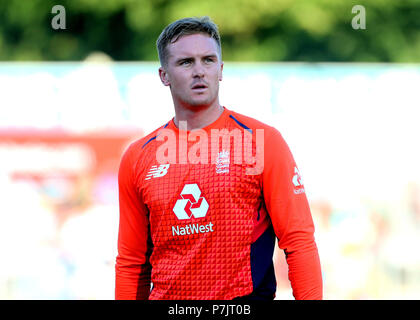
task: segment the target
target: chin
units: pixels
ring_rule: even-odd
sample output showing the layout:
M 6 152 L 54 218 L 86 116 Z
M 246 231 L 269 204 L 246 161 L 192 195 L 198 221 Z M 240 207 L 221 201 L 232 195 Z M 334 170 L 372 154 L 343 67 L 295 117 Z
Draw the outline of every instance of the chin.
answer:
M 212 104 L 213 100 L 209 99 L 193 99 L 189 101 L 186 101 L 186 105 L 187 104 L 194 108 L 204 108 L 209 106 Z

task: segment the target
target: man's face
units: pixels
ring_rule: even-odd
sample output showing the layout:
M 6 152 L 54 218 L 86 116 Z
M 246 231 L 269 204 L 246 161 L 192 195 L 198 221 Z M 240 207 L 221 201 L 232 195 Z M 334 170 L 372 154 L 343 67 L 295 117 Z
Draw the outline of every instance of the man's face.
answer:
M 197 33 L 199 34 L 186 35 L 181 37 L 176 42 L 168 44 L 168 57 L 167 66 L 163 68 L 159 68 L 159 73 L 163 84 L 170 87 L 174 103 L 186 107 L 206 107 L 218 102 L 219 83 L 222 79 L 223 62 L 220 59 L 217 42 L 207 34 Z

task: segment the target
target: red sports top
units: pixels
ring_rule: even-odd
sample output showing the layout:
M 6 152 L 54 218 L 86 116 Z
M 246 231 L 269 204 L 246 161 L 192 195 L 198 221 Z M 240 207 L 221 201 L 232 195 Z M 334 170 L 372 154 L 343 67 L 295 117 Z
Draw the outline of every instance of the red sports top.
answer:
M 263 235 L 271 228 L 278 239 L 279 247 L 285 251 L 293 293 L 295 299 L 322 299 L 322 276 L 317 248 L 314 238 L 314 227 L 307 199 L 300 175 L 290 150 L 278 130 L 260 122 L 224 108 L 222 115 L 214 122 L 205 128 L 188 132 L 179 130 L 172 121 L 130 145 L 122 157 L 119 173 L 120 222 L 116 263 L 116 299 L 230 299 L 249 295 L 257 290 L 257 282 L 263 282 L 258 274 L 262 270 L 260 253 L 270 246 L 262 244 Z M 259 166 L 249 160 L 250 156 L 259 157 Z M 272 265 L 272 250 L 266 257 Z M 228 137 L 228 143 L 223 143 L 223 137 Z M 263 146 L 257 155 L 258 146 Z

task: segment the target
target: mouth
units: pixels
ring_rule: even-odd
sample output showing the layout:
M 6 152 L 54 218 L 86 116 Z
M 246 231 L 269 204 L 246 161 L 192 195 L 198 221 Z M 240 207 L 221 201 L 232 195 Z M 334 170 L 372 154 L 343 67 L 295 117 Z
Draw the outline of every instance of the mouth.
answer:
M 199 92 L 203 91 L 207 89 L 207 85 L 206 85 L 203 83 L 198 83 L 194 84 L 191 88 L 193 91 Z

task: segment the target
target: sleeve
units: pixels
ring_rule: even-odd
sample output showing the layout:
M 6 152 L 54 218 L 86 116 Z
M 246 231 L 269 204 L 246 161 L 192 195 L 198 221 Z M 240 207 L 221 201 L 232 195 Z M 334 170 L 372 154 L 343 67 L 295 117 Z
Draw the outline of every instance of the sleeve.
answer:
M 288 274 L 295 299 L 302 299 L 315 300 L 322 299 L 322 279 L 320 262 L 317 248 L 314 237 L 314 226 L 307 198 L 305 194 L 301 178 L 293 157 L 288 146 L 279 132 L 273 128 L 272 132 L 266 132 L 269 136 L 264 139 L 266 144 L 264 160 L 263 183 L 263 194 L 267 209 L 273 224 L 274 230 L 278 239 L 278 246 L 284 250 L 289 269 Z
M 149 260 L 152 248 L 150 237 L 150 231 L 148 215 L 148 209 L 142 201 L 137 192 L 133 177 L 134 175 L 134 169 L 128 149 L 123 156 L 120 165 L 118 177 L 120 218 L 119 222 L 118 243 L 118 254 L 116 258 L 115 273 L 116 271 L 115 290 L 115 299 L 121 300 L 148 299 L 150 291 L 151 275 L 151 266 Z

